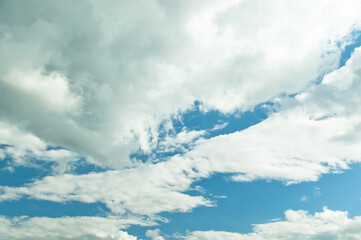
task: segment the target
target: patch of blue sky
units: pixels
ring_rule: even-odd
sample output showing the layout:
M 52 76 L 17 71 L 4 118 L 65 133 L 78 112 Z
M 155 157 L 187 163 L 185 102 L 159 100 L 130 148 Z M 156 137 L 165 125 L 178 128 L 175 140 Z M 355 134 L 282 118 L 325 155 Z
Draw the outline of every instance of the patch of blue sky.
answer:
M 230 114 L 224 114 L 217 110 L 213 110 L 206 112 L 201 111 L 200 103 L 195 101 L 195 106 L 193 110 L 189 111 L 182 115 L 180 119 L 174 119 L 173 124 L 179 133 L 185 126 L 187 130 L 193 131 L 208 130 L 208 134 L 203 138 L 211 138 L 220 135 L 227 134 L 243 130 L 264 120 L 267 118 L 270 107 L 273 103 L 271 102 L 263 103 L 256 106 L 252 109 L 244 112 L 237 110 Z M 217 126 L 221 125 L 226 124 L 225 126 L 218 129 L 213 129 Z
M 70 150 L 64 147 L 60 146 L 58 146 L 48 145 L 46 148 L 47 151 L 54 150 L 59 150 L 61 149 Z
M 28 183 L 34 182 L 36 179 L 40 179 L 54 173 L 53 170 L 55 166 L 56 169 L 56 163 L 54 162 L 45 161 L 34 159 L 30 159 L 32 166 L 18 166 L 13 164 L 12 159 L 8 156 L 4 156 L 6 157 L 0 160 L 0 186 L 5 186 L 18 187 Z M 69 163 L 71 167 L 65 172 L 70 173 L 77 175 L 82 174 L 87 174 L 93 172 L 103 172 L 107 170 L 107 169 L 94 164 L 90 163 L 84 158 L 80 158 L 80 159 L 74 162 Z
M 43 162 L 40 162 L 38 167 L 28 167 L 20 166 L 14 167 L 13 171 L 9 171 L 6 167 L 8 167 L 8 164 L 4 161 L 0 161 L 0 185 L 2 186 L 6 186 L 17 187 L 22 186 L 25 184 L 33 182 L 35 179 L 39 179 L 49 175 L 52 171 L 51 168 L 53 164 L 48 162 L 47 163 Z
M 4 215 L 10 217 L 28 216 L 29 217 L 49 217 L 56 218 L 54 217 L 75 216 L 105 216 L 110 213 L 109 209 L 102 203 L 83 203 L 76 201 L 71 201 L 63 203 L 42 200 L 28 199 L 20 199 L 20 200 L 0 202 L 0 215 Z
M 346 45 L 344 49 L 341 54 L 340 62 L 339 67 L 340 65 L 340 68 L 344 66 L 347 61 L 351 56 L 355 48 L 360 47 L 361 45 L 361 31 L 354 31 L 352 34 L 352 39 L 351 44 Z
M 17 166 L 12 163 L 13 159 L 10 156 L 6 155 L 4 159 L 0 159 L 0 186 L 7 186 L 16 187 L 21 186 L 27 183 L 33 182 L 37 178 L 41 178 L 51 174 L 52 170 L 52 166 L 54 166 L 54 162 L 38 161 L 34 160 L 32 161 L 36 167 L 22 166 Z M 3 143 L 1 147 L 7 147 Z

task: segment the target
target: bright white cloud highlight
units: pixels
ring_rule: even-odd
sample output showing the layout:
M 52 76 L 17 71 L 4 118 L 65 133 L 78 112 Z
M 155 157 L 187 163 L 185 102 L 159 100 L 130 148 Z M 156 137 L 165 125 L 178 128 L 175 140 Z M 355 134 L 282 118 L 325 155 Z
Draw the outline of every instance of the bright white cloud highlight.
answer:
M 347 212 L 339 211 L 335 211 L 324 208 L 322 212 L 317 212 L 313 215 L 303 210 L 296 211 L 292 210 L 287 210 L 285 213 L 285 220 L 274 222 L 254 225 L 253 232 L 248 234 L 243 234 L 218 231 L 196 231 L 191 233 L 185 237 L 188 240 L 214 240 L 218 239 L 231 240 L 282 240 L 297 239 L 295 240 L 338 239 L 353 240 L 360 239 L 361 235 L 361 217 L 357 216 L 353 218 L 349 218 Z

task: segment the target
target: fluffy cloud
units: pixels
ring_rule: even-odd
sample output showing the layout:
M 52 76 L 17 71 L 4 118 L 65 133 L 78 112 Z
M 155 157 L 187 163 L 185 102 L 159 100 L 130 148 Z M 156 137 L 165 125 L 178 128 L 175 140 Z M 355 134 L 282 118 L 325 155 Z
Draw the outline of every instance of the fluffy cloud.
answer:
M 203 205 L 211 207 L 212 203 L 201 196 L 192 196 L 183 192 L 187 191 L 192 183 L 199 177 L 198 174 L 186 160 L 182 164 L 182 159 L 175 158 L 170 161 L 154 164 L 145 164 L 137 168 L 119 171 L 109 171 L 101 173 L 93 173 L 81 175 L 76 175 L 66 174 L 55 176 L 49 176 L 28 185 L 16 188 L 0 186 L 0 200 L 15 200 L 23 197 L 60 202 L 77 201 L 88 203 L 103 202 L 111 210 L 113 214 L 122 215 L 128 214 L 137 215 L 146 215 L 154 218 L 156 214 L 165 211 L 175 211 L 186 212 L 191 210 L 195 207 Z
M 268 1 L 208 1 L 172 3 L 151 0 L 142 2 L 126 1 L 108 1 L 100 3 L 96 1 L 64 1 L 57 3 L 45 1 L 24 2 L 3 1 L 1 5 L 0 34 L 0 117 L 44 140 L 48 144 L 66 147 L 98 164 L 118 169 L 132 165 L 128 155 L 140 148 L 146 152 L 156 147 L 158 134 L 156 129 L 161 121 L 190 108 L 195 100 L 202 101 L 205 110 L 212 108 L 225 112 L 231 112 L 237 108 L 245 109 L 285 92 L 290 93 L 302 90 L 322 73 L 337 67 L 341 49 L 351 32 L 359 27 L 361 5 L 359 1 L 286 1 L 282 0 Z
M 348 218 L 348 213 L 341 211 L 334 211 L 324 208 L 322 212 L 318 212 L 311 216 L 308 212 L 301 210 L 297 211 L 291 210 L 286 211 L 285 214 L 286 219 L 284 221 L 280 221 L 262 224 L 256 224 L 253 229 L 253 232 L 248 234 L 243 234 L 218 231 L 194 231 L 184 238 L 191 240 L 214 240 L 218 239 L 233 240 L 249 240 L 278 239 L 276 240 L 289 239 L 311 240 L 318 239 L 336 239 L 355 240 L 361 238 L 361 217 L 357 216 L 353 218 Z
M 35 240 L 49 239 L 60 240 L 66 239 L 73 240 L 135 240 L 138 238 L 120 230 L 127 226 L 130 223 L 140 223 L 136 220 L 126 220 L 97 217 L 69 217 L 55 218 L 39 217 L 29 218 L 25 216 L 21 217 L 9 218 L 0 216 L 0 240 L 6 240 L 10 239 L 17 240 L 26 240 L 24 239 Z

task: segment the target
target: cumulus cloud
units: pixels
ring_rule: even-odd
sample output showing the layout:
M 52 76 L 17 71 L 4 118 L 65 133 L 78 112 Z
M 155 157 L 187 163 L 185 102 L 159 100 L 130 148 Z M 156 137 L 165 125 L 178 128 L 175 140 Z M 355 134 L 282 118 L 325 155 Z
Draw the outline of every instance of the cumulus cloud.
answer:
M 48 239 L 61 240 L 65 239 L 74 240 L 136 240 L 137 237 L 130 235 L 126 232 L 120 230 L 125 228 L 130 223 L 139 223 L 137 219 L 131 220 L 125 220 L 113 218 L 91 217 L 66 217 L 58 218 L 36 217 L 30 218 L 25 216 L 9 218 L 0 215 L 0 240 L 6 240 L 10 239 L 15 240 L 37 240 Z
M 296 211 L 292 210 L 287 210 L 285 213 L 285 220 L 274 222 L 254 225 L 253 232 L 246 234 L 235 233 L 231 232 L 213 231 L 195 231 L 186 236 L 185 239 L 192 240 L 214 240 L 218 239 L 233 240 L 254 240 L 273 239 L 277 240 L 288 239 L 312 240 L 319 239 L 336 239 L 355 240 L 361 238 L 361 217 L 357 216 L 353 218 L 349 218 L 347 212 L 339 211 L 335 211 L 324 208 L 322 212 L 317 212 L 313 215 L 312 215 L 305 211 L 301 210 Z
M 201 101 L 204 109 L 216 109 L 222 112 L 231 112 L 238 108 L 247 109 L 258 103 L 266 101 L 281 93 L 291 93 L 300 91 L 323 73 L 337 67 L 342 47 L 347 42 L 352 31 L 359 28 L 361 5 L 359 1 L 290 1 L 276 0 L 271 2 L 262 0 L 252 1 L 185 1 L 174 3 L 153 0 L 140 2 L 128 1 L 107 1 L 100 3 L 96 1 L 63 1 L 58 3 L 46 1 L 26 2 L 2 1 L 0 19 L 0 117 L 22 129 L 28 131 L 49 144 L 66 147 L 98 164 L 117 169 L 135 164 L 129 159 L 129 154 L 141 148 L 145 153 L 156 147 L 159 123 L 191 107 L 195 100 Z

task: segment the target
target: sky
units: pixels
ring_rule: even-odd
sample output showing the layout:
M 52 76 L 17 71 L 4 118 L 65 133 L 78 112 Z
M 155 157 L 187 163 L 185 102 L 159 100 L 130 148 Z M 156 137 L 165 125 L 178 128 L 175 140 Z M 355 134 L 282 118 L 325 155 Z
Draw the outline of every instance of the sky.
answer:
M 0 0 L 0 240 L 48 239 L 63 240 L 190 240 L 339 239 L 346 240 L 361 239 L 361 17 L 361 2 L 357 0 L 235 0 L 225 1 L 217 0 L 177 1 L 155 0 L 123 1 L 107 0 L 52 1 L 40 0 L 22 1 Z

